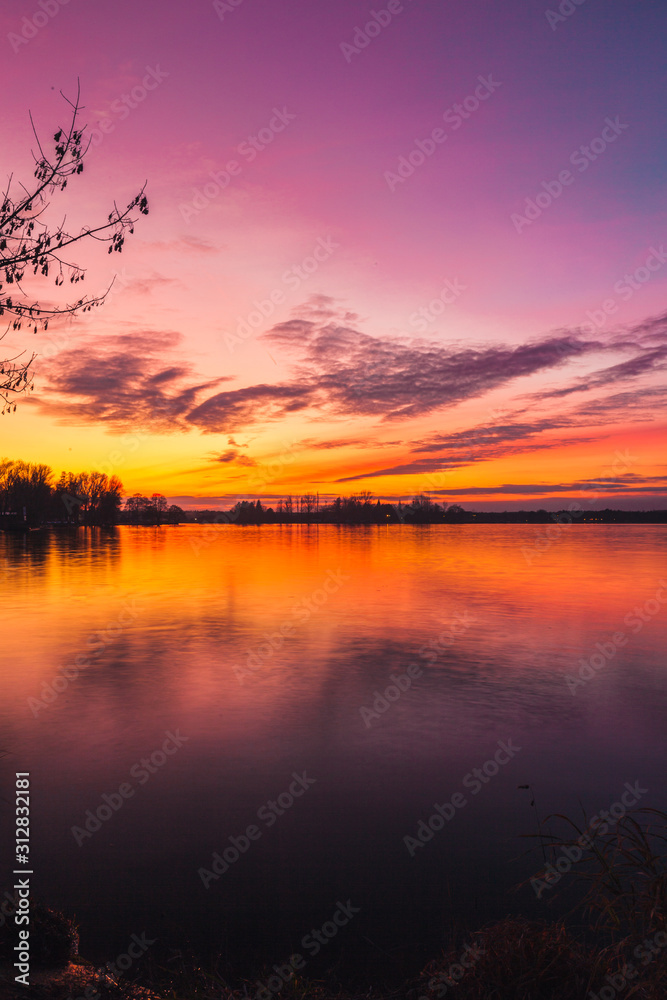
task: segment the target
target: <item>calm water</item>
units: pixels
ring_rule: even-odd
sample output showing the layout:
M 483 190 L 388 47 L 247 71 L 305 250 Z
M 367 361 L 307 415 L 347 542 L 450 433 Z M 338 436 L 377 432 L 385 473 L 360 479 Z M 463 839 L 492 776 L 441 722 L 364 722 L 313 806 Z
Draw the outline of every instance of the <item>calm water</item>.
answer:
M 647 791 L 639 804 L 664 808 L 667 684 L 664 661 L 667 613 L 654 598 L 667 571 L 663 526 L 572 526 L 530 565 L 521 551 L 542 529 L 528 526 L 341 528 L 322 526 L 203 529 L 194 526 L 0 537 L 4 614 L 0 710 L 0 744 L 11 752 L 0 765 L 8 783 L 16 770 L 32 772 L 34 885 L 37 896 L 76 913 L 81 925 L 83 954 L 106 959 L 124 949 L 132 932 L 179 945 L 189 939 L 220 950 L 242 971 L 258 959 L 281 964 L 293 951 L 308 955 L 303 936 L 331 920 L 340 900 L 360 909 L 312 961 L 381 969 L 390 977 L 435 952 L 451 924 L 477 924 L 517 909 L 549 916 L 555 901 L 511 888 L 539 868 L 540 856 L 520 857 L 528 845 L 518 835 L 535 831 L 535 812 L 519 784 L 532 784 L 540 812 L 608 809 L 635 780 Z M 404 839 L 457 791 L 466 802 L 430 841 L 410 853 Z M 591 679 L 571 693 L 564 680 L 596 652 L 596 642 L 612 653 Z M 104 793 L 123 804 L 90 837 L 72 832 L 103 804 Z M 521 749 L 482 783 L 466 776 L 494 757 L 500 740 Z M 397 700 L 373 701 L 412 665 L 413 679 Z M 206 886 L 198 869 L 212 870 L 213 853 L 225 853 L 230 868 Z M 10 858 L 11 824 L 3 809 L 2 858 Z M 170 731 L 183 741 L 168 757 L 161 749 Z M 56 680 L 79 657 L 79 677 Z M 244 850 L 235 861 L 230 836 Z M 303 790 L 293 776 L 315 780 Z M 254 839 L 238 840 L 250 825 Z

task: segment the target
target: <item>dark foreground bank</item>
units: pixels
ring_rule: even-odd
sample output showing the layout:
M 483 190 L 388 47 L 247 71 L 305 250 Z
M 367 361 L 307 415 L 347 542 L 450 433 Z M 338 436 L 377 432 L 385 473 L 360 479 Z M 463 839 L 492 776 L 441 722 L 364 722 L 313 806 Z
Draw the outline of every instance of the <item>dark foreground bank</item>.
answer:
M 60 968 L 35 970 L 27 987 L 13 983 L 10 967 L 3 966 L 0 980 L 0 1000 L 28 997 L 38 1000 L 126 1000 L 268 1000 L 278 996 L 284 1000 L 437 1000 L 450 995 L 463 1000 L 614 1000 L 616 996 L 648 1000 L 664 1000 L 667 988 L 666 932 L 660 930 L 635 944 L 634 939 L 604 948 L 590 946 L 566 929 L 563 923 L 549 923 L 510 917 L 471 934 L 465 944 L 453 945 L 427 964 L 418 976 L 396 987 L 366 985 L 354 987 L 340 983 L 334 973 L 319 979 L 306 978 L 287 965 L 264 971 L 255 980 L 231 983 L 217 967 L 206 968 L 179 954 L 166 963 L 142 967 L 132 980 L 76 956 Z
M 177 1000 L 273 1000 L 358 1000 L 362 997 L 392 1000 L 439 1000 L 450 995 L 461 1000 L 627 1000 L 665 1000 L 667 984 L 667 813 L 650 808 L 628 814 L 603 834 L 599 825 L 574 822 L 563 816 L 568 834 L 558 837 L 536 834 L 544 864 L 530 881 L 537 893 L 556 889 L 563 874 L 574 873 L 584 891 L 573 920 L 547 922 L 510 916 L 469 933 L 456 934 L 417 974 L 401 984 L 358 982 L 341 978 L 335 966 L 313 976 L 300 955 L 295 954 L 245 980 L 232 980 L 227 963 L 219 956 L 202 961 L 200 957 L 180 951 L 159 955 L 135 935 L 134 948 L 97 968 L 78 956 L 78 931 L 73 921 L 35 902 L 31 909 L 31 970 L 29 986 L 16 984 L 11 966 L 17 931 L 12 920 L 6 920 L 0 932 L 0 1000 L 16 997 L 57 1000 Z

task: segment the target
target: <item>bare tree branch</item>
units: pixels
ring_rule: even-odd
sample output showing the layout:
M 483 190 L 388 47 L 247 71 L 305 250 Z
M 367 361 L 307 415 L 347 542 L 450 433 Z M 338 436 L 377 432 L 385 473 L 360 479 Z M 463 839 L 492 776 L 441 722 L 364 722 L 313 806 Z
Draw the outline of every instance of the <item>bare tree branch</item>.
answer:
M 50 204 L 50 196 L 66 188 L 69 179 L 82 173 L 90 143 L 84 144 L 85 126 L 79 127 L 78 119 L 82 110 L 79 87 L 74 103 L 60 92 L 72 111 L 67 128 L 59 127 L 53 137 L 55 148 L 51 155 L 45 152 L 30 115 L 38 152 L 33 151 L 36 184 L 31 188 L 18 184 L 19 194 L 12 196 L 13 174 L 9 178 L 4 193 L 0 195 L 0 317 L 8 314 L 9 324 L 5 332 L 21 330 L 24 323 L 36 333 L 38 329 L 47 329 L 50 318 L 87 312 L 104 303 L 109 289 L 102 295 L 83 296 L 63 306 L 47 307 L 30 300 L 22 285 L 26 272 L 47 277 L 55 271 L 54 285 L 61 287 L 67 278 L 72 285 L 84 280 L 86 269 L 65 259 L 61 253 L 67 248 L 88 239 L 109 243 L 108 253 L 122 252 L 126 235 L 133 234 L 137 214 L 148 215 L 146 182 L 123 210 L 115 202 L 107 220 L 73 234 L 67 231 L 65 218 L 55 228 L 42 221 L 41 217 Z M 36 355 L 20 362 L 24 352 L 16 357 L 0 362 L 0 398 L 1 414 L 16 409 L 16 396 L 32 388 L 32 364 Z

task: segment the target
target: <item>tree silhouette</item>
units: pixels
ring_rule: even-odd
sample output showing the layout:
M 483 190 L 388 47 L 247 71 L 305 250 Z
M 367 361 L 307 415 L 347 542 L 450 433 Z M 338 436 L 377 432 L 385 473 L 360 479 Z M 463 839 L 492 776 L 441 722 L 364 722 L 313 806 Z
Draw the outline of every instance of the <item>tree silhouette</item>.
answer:
M 46 465 L 15 460 L 3 459 L 0 463 L 0 510 L 5 514 L 13 513 L 33 523 L 41 521 L 46 514 L 51 495 L 53 474 L 51 469 Z
M 446 511 L 445 520 L 455 522 L 460 522 L 464 520 L 466 516 L 466 512 L 463 507 L 457 504 L 452 504 Z
M 138 493 L 132 496 L 127 498 L 125 502 L 125 510 L 129 517 L 131 523 L 139 524 L 146 519 L 151 503 L 148 498 Z
M 46 522 L 74 524 L 112 524 L 116 522 L 122 496 L 123 487 L 119 478 L 95 471 L 78 473 L 62 472 L 59 479 L 54 485 L 52 469 L 47 465 L 14 460 L 2 459 L 0 463 L 0 518 L 12 527 L 18 523 L 36 527 Z
M 25 322 L 36 333 L 38 328 L 47 329 L 49 320 L 55 317 L 86 312 L 102 303 L 109 291 L 97 296 L 83 296 L 70 304 L 42 306 L 25 292 L 22 284 L 27 271 L 47 277 L 55 271 L 54 283 L 59 288 L 67 279 L 72 286 L 84 280 L 85 269 L 65 258 L 65 254 L 72 245 L 89 239 L 109 243 L 108 253 L 122 251 L 126 233 L 134 233 L 134 208 L 142 215 L 149 214 L 144 185 L 123 211 L 114 203 L 107 220 L 74 234 L 67 231 L 65 217 L 56 227 L 41 219 L 50 204 L 50 196 L 65 189 L 70 178 L 81 174 L 90 143 L 84 141 L 85 125 L 80 128 L 78 120 L 82 109 L 79 89 L 74 103 L 61 94 L 72 111 L 68 126 L 58 128 L 53 136 L 54 150 L 50 154 L 44 151 L 30 116 L 37 147 L 32 153 L 35 161 L 34 179 L 28 187 L 9 178 L 4 193 L 0 195 L 0 317 L 7 313 L 9 324 L 1 339 L 11 330 L 20 330 Z M 0 362 L 0 402 L 2 414 L 16 407 L 15 397 L 33 386 L 31 368 L 35 353 L 26 361 L 23 353 Z
M 150 499 L 150 511 L 156 525 L 160 525 L 165 515 L 168 508 L 168 503 L 165 496 L 160 494 L 154 493 Z
M 180 506 L 174 505 L 170 505 L 166 513 L 167 522 L 171 524 L 179 524 L 185 520 L 185 512 Z
M 410 504 L 406 507 L 404 515 L 406 523 L 418 524 L 421 523 L 438 523 L 442 521 L 444 515 L 442 507 L 424 494 L 420 494 L 414 498 Z

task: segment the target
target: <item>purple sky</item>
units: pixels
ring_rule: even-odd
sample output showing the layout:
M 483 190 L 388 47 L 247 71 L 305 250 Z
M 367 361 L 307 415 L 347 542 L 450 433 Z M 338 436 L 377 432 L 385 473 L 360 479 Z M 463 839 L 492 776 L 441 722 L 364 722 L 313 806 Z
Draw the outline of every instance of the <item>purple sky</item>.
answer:
M 5 43 L 2 169 L 30 178 L 30 109 L 44 138 L 67 117 L 60 90 L 72 97 L 78 76 L 93 144 L 84 174 L 59 203 L 75 226 L 107 214 L 113 199 L 127 200 L 147 177 L 151 209 L 119 258 L 82 250 L 92 292 L 120 273 L 105 309 L 34 342 L 41 353 L 34 397 L 16 413 L 3 453 L 75 469 L 108 462 L 120 435 L 139 434 L 141 446 L 112 461 L 128 489 L 198 497 L 265 496 L 316 489 L 325 494 L 372 488 L 380 496 L 405 496 L 434 487 L 423 477 L 441 473 L 441 499 L 494 504 L 542 502 L 543 486 L 557 499 L 569 485 L 605 475 L 619 451 L 633 454 L 624 499 L 647 506 L 664 497 L 664 381 L 666 338 L 664 55 L 665 4 L 593 0 L 549 6 L 523 0 L 379 3 L 283 1 L 102 3 L 5 0 L 0 16 Z

